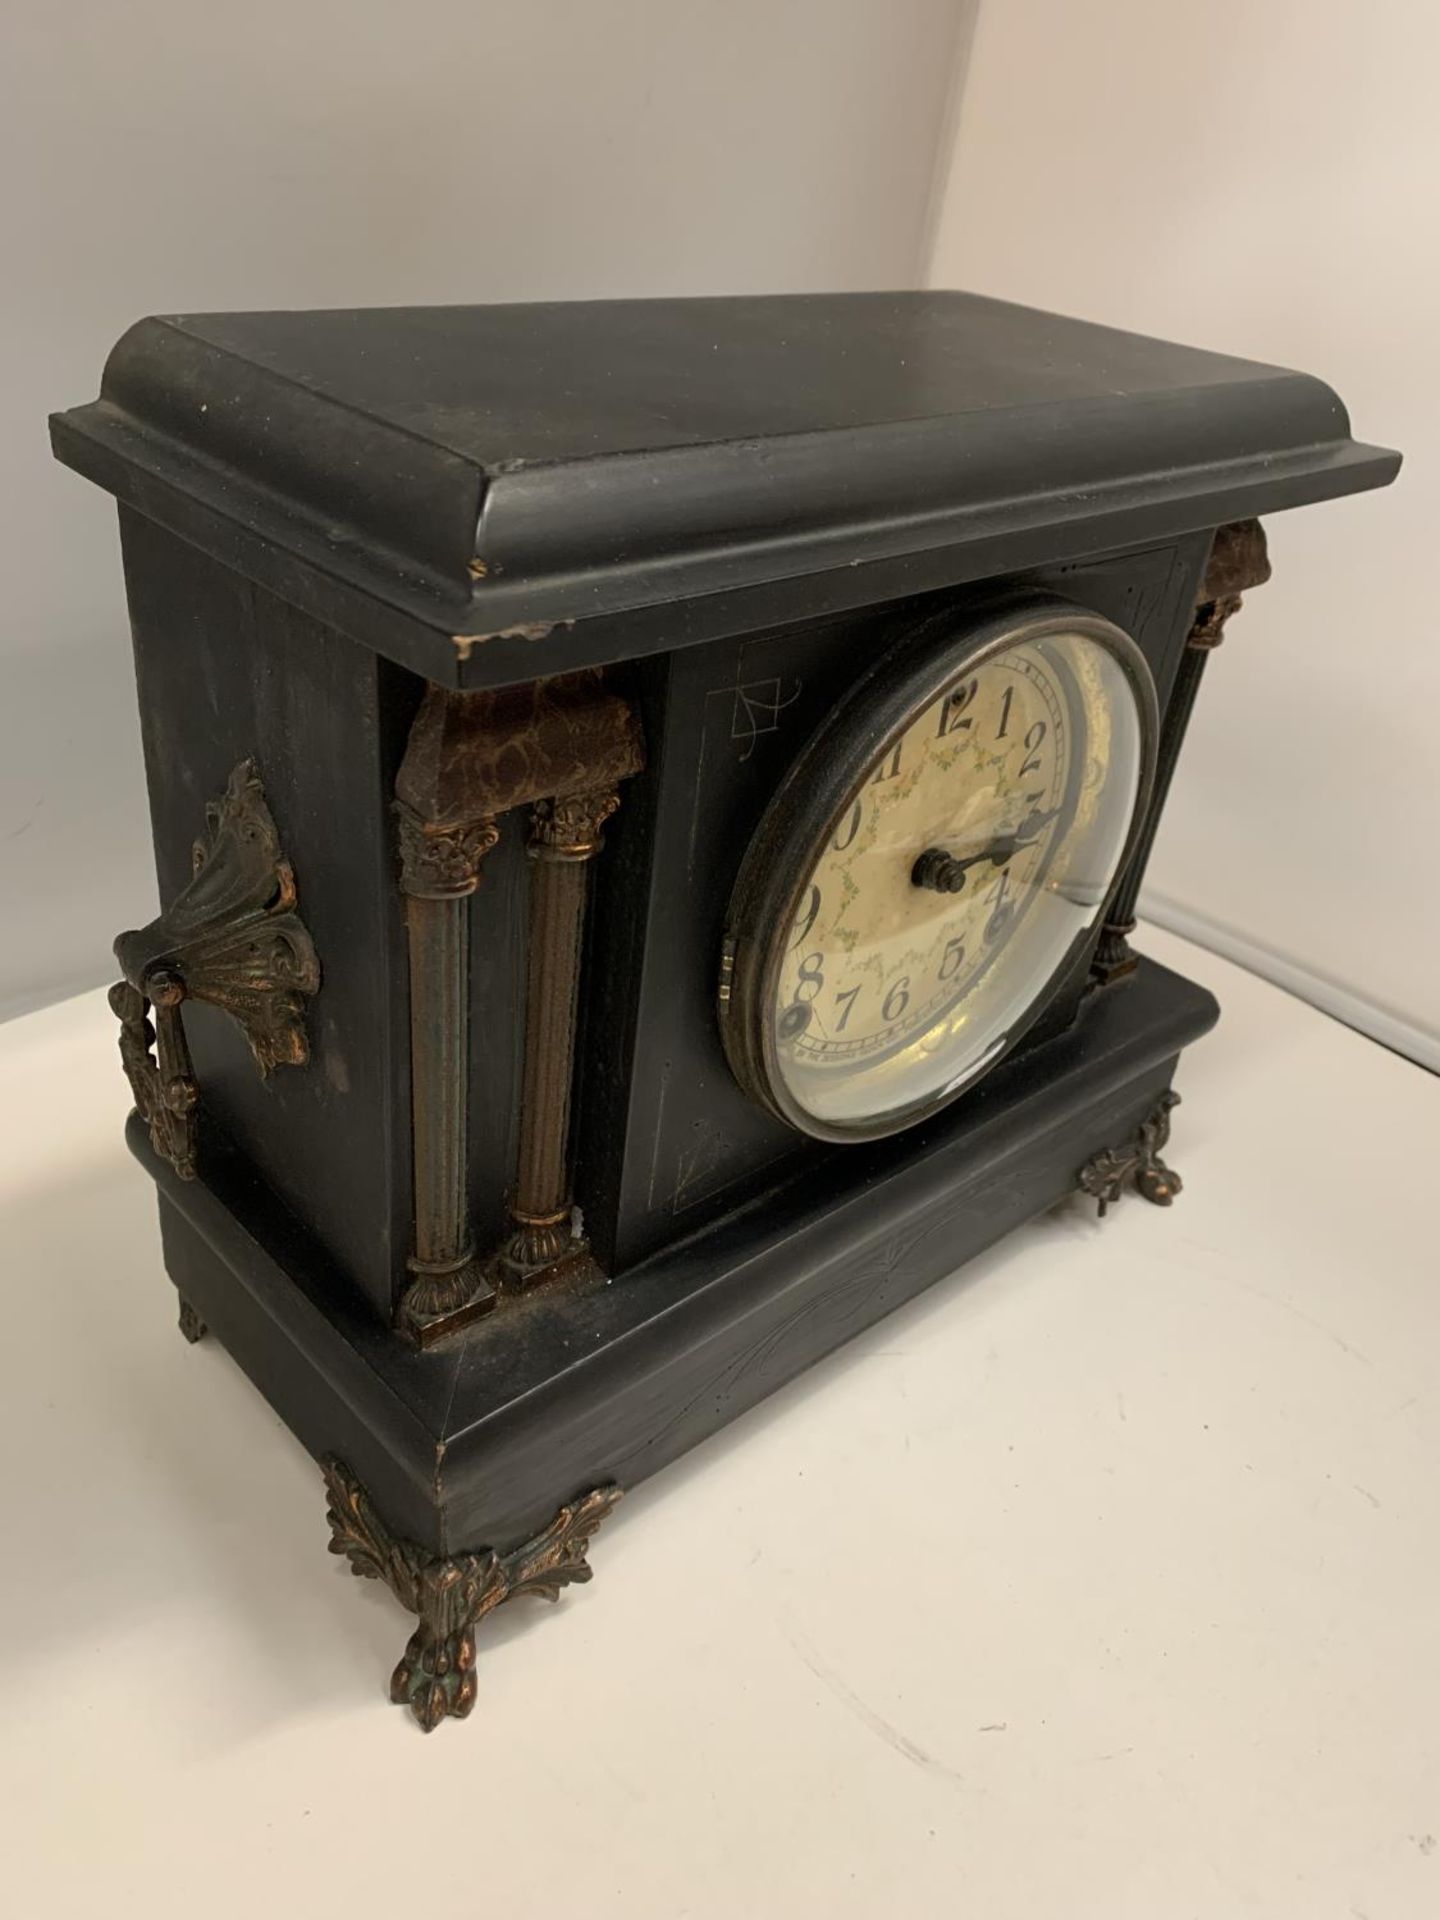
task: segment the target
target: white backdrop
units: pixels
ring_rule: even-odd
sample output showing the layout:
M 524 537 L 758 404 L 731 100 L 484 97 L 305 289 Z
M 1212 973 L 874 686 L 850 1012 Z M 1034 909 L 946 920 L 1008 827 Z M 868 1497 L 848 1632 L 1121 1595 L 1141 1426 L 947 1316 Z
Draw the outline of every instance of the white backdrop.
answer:
M 931 278 L 1315 371 L 1341 390 L 1362 436 L 1401 446 L 1409 461 L 1396 489 L 1270 521 L 1276 576 L 1235 622 L 1207 682 L 1152 868 L 1144 910 L 1260 968 L 1432 1065 L 1440 1065 L 1437 672 L 1427 616 L 1440 409 L 1433 343 L 1440 304 L 1440 139 L 1428 92 L 1440 58 L 1440 17 L 1406 0 L 1301 8 L 1275 0 L 1218 0 L 1202 11 L 1129 0 L 985 0 L 967 67 L 972 0 L 538 1 L 255 1 L 241 17 L 172 0 L 76 0 L 62 9 L 16 0 L 0 21 L 7 352 L 0 366 L 0 539 L 9 617 L 0 638 L 1 1017 L 104 978 L 111 934 L 152 911 L 153 890 L 112 503 L 48 461 L 44 413 L 92 396 L 106 348 L 133 317 L 152 310 L 896 285 Z
M 984 0 L 974 36 L 932 261 L 931 283 L 965 287 L 1319 374 L 1342 393 L 1360 437 L 1402 448 L 1408 463 L 1392 490 L 1269 520 L 1274 580 L 1252 596 L 1211 665 L 1151 868 L 1141 911 L 1252 965 L 1436 1068 L 1440 1064 L 1440 664 L 1432 606 L 1440 508 L 1440 125 L 1432 95 L 1440 58 L 1440 13 L 1413 0 L 1212 1 L 1202 8 L 1135 0 Z
M 154 888 L 113 502 L 49 460 L 46 412 L 93 398 L 108 347 L 137 316 L 159 311 L 875 287 L 918 283 L 959 35 L 969 27 L 972 0 L 472 0 L 253 0 L 223 7 L 190 0 L 5 0 L 0 15 L 0 250 L 5 266 L 5 350 L 0 362 L 0 571 L 6 595 L 0 662 L 0 1018 L 108 978 L 113 934 L 153 914 Z

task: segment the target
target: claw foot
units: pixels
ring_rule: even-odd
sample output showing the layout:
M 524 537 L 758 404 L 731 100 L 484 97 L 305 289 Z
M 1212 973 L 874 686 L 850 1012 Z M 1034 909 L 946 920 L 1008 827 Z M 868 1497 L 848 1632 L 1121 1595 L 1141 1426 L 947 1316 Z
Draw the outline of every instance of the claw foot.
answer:
M 194 1344 L 204 1338 L 208 1330 L 206 1324 L 188 1300 L 181 1294 L 178 1305 L 178 1328 L 187 1342 Z
M 1098 1201 L 1098 1214 L 1103 1219 L 1110 1205 L 1118 1200 L 1127 1184 L 1154 1205 L 1169 1206 L 1184 1187 L 1180 1177 L 1159 1155 L 1169 1139 L 1172 1109 L 1180 1103 L 1180 1096 L 1169 1090 L 1162 1095 L 1129 1143 L 1103 1150 L 1086 1163 L 1077 1176 L 1077 1188 Z
M 559 1510 L 554 1520 L 535 1538 L 503 1554 L 488 1548 L 446 1557 L 436 1556 L 390 1533 L 361 1484 L 338 1459 L 330 1455 L 321 1463 L 329 1498 L 330 1551 L 347 1558 L 354 1575 L 381 1579 L 420 1620 L 391 1679 L 391 1701 L 407 1707 L 427 1733 L 447 1717 L 464 1718 L 476 1702 L 474 1627 L 495 1607 L 523 1592 L 555 1599 L 561 1587 L 592 1578 L 586 1556 L 589 1540 L 621 1496 L 618 1486 L 600 1487 Z
M 390 1696 L 393 1703 L 408 1707 L 424 1731 L 430 1732 L 446 1717 L 464 1718 L 473 1710 L 476 1694 L 474 1626 L 469 1624 L 456 1631 L 438 1633 L 422 1624 L 411 1637 L 391 1679 Z

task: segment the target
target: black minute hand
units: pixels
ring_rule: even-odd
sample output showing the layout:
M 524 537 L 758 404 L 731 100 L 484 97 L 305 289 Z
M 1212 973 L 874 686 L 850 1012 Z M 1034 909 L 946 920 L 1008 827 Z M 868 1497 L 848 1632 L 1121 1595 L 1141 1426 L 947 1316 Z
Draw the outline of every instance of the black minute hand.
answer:
M 941 848 L 932 847 L 921 853 L 912 867 L 911 879 L 916 886 L 947 893 L 959 892 L 965 886 L 968 869 L 987 861 L 995 868 L 1003 867 L 1015 854 L 1033 844 L 1058 813 L 1059 809 L 1033 809 L 1016 829 L 999 835 L 980 851 L 966 855 L 953 855 Z

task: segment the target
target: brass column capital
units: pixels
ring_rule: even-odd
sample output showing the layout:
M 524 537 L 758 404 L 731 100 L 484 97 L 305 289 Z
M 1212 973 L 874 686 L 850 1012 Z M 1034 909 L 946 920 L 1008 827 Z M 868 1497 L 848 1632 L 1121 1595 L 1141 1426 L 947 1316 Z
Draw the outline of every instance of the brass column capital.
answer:
M 494 818 L 482 817 L 459 825 L 439 826 L 424 821 L 401 802 L 395 806 L 398 828 L 401 891 L 413 898 L 442 900 L 462 898 L 477 890 L 483 860 L 499 839 L 499 828 Z
M 1228 620 L 1242 608 L 1244 592 L 1267 582 L 1271 576 L 1266 538 L 1261 522 L 1255 519 L 1225 525 L 1216 531 L 1197 600 L 1194 618 L 1186 642 L 1188 648 L 1204 653 L 1221 645 Z
M 619 793 L 611 787 L 578 794 L 539 799 L 532 807 L 529 852 L 532 858 L 568 861 L 584 861 L 594 857 L 603 848 L 603 824 L 619 809 Z

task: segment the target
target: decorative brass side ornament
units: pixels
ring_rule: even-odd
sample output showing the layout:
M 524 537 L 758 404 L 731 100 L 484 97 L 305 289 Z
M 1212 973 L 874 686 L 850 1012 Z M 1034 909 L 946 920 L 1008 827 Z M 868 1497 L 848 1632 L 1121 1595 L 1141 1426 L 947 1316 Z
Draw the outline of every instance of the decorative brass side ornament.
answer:
M 424 1731 L 430 1732 L 446 1717 L 465 1718 L 475 1705 L 475 1629 L 480 1620 L 504 1602 L 524 1594 L 555 1601 L 564 1586 L 588 1581 L 594 1573 L 586 1558 L 589 1541 L 622 1495 L 619 1486 L 606 1485 L 561 1508 L 549 1525 L 533 1539 L 503 1554 L 486 1547 L 448 1557 L 436 1556 L 391 1534 L 360 1482 L 336 1456 L 321 1461 L 328 1497 L 329 1551 L 346 1558 L 355 1576 L 381 1579 L 420 1622 L 391 1678 L 390 1697 L 396 1704 L 408 1706 Z
M 1110 1205 L 1119 1200 L 1127 1183 L 1154 1205 L 1169 1206 L 1184 1187 L 1179 1175 L 1159 1157 L 1170 1137 L 1172 1109 L 1180 1103 L 1180 1096 L 1172 1090 L 1164 1092 L 1131 1139 L 1122 1145 L 1102 1150 L 1086 1163 L 1077 1176 L 1077 1189 L 1097 1200 L 1099 1217 L 1103 1219 Z
M 179 1010 L 185 1000 L 206 1002 L 227 1014 L 242 1029 L 262 1077 L 281 1065 L 303 1066 L 310 1056 L 303 1023 L 305 1002 L 320 986 L 320 968 L 313 941 L 298 914 L 295 875 L 283 852 L 254 762 L 246 759 L 231 772 L 223 799 L 206 807 L 207 834 L 193 845 L 193 879 L 147 927 L 119 935 L 113 947 L 125 977 L 110 990 L 109 1001 L 121 1024 L 120 1053 L 138 1110 L 148 1126 L 153 1147 L 185 1179 L 195 1178 L 197 1086 Z

